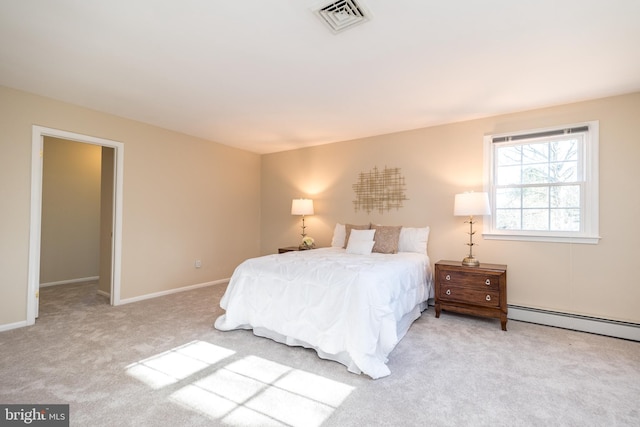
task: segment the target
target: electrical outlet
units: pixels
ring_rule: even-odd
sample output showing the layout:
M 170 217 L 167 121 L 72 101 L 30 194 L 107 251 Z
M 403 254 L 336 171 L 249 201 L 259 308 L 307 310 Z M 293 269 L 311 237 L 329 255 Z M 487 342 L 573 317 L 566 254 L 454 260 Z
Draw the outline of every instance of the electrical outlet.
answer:
M 195 268 L 201 268 L 202 266 L 202 261 L 200 259 L 196 259 L 194 264 Z

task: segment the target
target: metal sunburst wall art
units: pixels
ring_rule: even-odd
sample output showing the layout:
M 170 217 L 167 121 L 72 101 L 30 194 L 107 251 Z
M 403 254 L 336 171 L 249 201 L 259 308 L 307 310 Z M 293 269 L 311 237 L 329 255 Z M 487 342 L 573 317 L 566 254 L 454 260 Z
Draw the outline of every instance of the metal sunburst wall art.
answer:
M 352 185 L 357 198 L 353 200 L 355 211 L 363 210 L 369 214 L 375 210 L 382 214 L 386 211 L 403 207 L 403 201 L 408 199 L 405 193 L 406 186 L 404 177 L 400 174 L 400 168 L 384 168 L 381 172 L 376 166 L 368 172 L 361 172 L 358 176 L 358 181 Z

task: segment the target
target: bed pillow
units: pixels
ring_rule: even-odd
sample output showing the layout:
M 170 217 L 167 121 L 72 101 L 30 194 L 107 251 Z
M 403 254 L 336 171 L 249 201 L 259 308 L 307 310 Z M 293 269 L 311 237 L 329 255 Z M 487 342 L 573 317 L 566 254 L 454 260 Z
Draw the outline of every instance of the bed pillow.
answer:
M 373 240 L 360 239 L 354 238 L 356 236 L 352 236 L 348 243 L 346 250 L 347 253 L 351 254 L 368 255 L 372 253 L 372 249 L 375 243 Z
M 374 252 L 386 254 L 394 254 L 398 252 L 399 240 L 402 227 L 400 226 L 389 226 L 373 225 L 370 227 L 376 231 L 374 237 L 375 243 L 372 250 Z
M 370 228 L 370 224 L 362 225 L 345 224 L 345 240 L 343 246 L 346 249 L 351 233 L 352 230 L 369 230 Z
M 346 229 L 344 224 L 336 223 L 334 230 L 331 246 L 332 247 L 344 248 L 346 240 Z
M 420 228 L 402 227 L 399 238 L 398 251 L 401 252 L 408 252 L 427 253 L 427 246 L 430 229 L 427 225 L 427 227 Z
M 372 241 L 374 240 L 375 232 L 377 230 L 371 229 L 362 230 L 360 229 L 354 229 L 350 231 L 349 241 L 355 240 L 356 241 Z

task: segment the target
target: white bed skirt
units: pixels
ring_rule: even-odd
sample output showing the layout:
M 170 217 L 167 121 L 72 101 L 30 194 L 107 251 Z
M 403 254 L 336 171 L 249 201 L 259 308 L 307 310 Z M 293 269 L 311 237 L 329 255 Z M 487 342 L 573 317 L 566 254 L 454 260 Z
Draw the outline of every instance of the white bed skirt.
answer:
M 298 346 L 310 349 L 314 349 L 320 358 L 337 362 L 346 366 L 348 371 L 357 374 L 362 373 L 355 362 L 351 358 L 347 352 L 343 352 L 336 354 L 330 354 L 301 340 L 285 336 L 279 333 L 260 327 L 252 328 L 247 325 L 243 325 L 242 329 L 253 329 L 253 334 L 260 337 L 264 337 L 289 346 Z M 405 336 L 413 322 L 419 318 L 422 312 L 428 308 L 428 303 L 425 301 L 416 306 L 411 311 L 404 315 L 396 325 L 397 343 Z M 367 374 L 374 379 L 376 379 L 390 375 L 390 370 L 385 366 L 379 366 L 378 372 L 371 372 Z

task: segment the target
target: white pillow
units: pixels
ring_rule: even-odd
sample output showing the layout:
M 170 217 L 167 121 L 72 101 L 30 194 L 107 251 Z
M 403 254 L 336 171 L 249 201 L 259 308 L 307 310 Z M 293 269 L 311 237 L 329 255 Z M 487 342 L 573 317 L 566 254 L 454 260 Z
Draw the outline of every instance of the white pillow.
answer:
M 352 254 L 366 255 L 371 254 L 373 246 L 376 243 L 372 240 L 359 240 L 353 238 L 353 230 L 352 234 L 349 240 L 346 250 L 347 253 Z
M 362 230 L 356 229 L 352 229 L 349 238 L 349 243 L 353 240 L 363 241 L 373 241 L 374 239 L 375 231 L 377 230 L 373 229 Z
M 400 232 L 398 247 L 398 252 L 408 252 L 427 253 L 427 245 L 430 229 L 428 226 L 427 227 L 419 228 L 403 227 Z
M 345 245 L 346 233 L 346 229 L 344 224 L 336 223 L 331 244 L 332 247 L 336 247 L 343 248 Z

